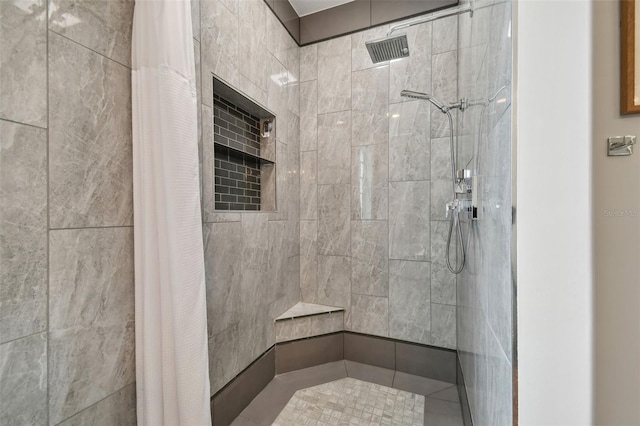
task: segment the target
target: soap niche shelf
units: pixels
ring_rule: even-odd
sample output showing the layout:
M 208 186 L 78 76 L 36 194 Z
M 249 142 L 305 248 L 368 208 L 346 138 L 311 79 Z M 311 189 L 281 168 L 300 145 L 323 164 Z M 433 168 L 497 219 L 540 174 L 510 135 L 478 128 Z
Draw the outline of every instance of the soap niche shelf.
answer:
M 213 96 L 215 207 L 215 211 L 276 211 L 276 116 L 217 78 L 213 76 Z

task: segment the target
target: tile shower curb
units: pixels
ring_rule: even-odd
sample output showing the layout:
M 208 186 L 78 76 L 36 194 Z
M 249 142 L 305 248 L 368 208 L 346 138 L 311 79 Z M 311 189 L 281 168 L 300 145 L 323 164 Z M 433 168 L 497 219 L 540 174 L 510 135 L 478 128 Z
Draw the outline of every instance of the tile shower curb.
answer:
M 212 426 L 228 426 L 239 415 L 276 375 L 336 361 L 347 360 L 385 368 L 392 370 L 457 384 L 465 426 L 471 425 L 467 395 L 464 391 L 464 383 L 456 351 L 442 348 L 347 331 L 338 332 L 278 343 L 273 345 L 215 394 L 211 398 Z

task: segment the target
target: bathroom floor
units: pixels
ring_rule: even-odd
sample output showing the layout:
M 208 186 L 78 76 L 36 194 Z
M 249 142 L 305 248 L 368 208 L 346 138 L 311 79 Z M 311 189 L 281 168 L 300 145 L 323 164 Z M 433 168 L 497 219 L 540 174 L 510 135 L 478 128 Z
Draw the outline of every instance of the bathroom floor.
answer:
M 275 424 L 283 426 L 306 424 L 320 424 L 333 425 L 342 424 L 411 425 L 422 424 L 422 412 L 425 426 L 462 426 L 463 424 L 456 386 L 452 384 L 382 368 L 345 360 L 278 375 L 266 387 L 236 419 L 231 426 L 263 426 Z M 384 403 L 377 404 L 371 400 L 380 401 L 384 393 L 385 400 L 389 397 L 403 404 L 402 410 L 388 414 L 394 414 L 392 423 L 385 423 L 385 416 L 376 417 L 376 408 L 384 413 Z M 328 414 L 333 420 L 318 418 L 311 412 Z M 339 399 L 345 408 L 338 408 L 335 403 Z M 350 415 L 342 417 L 343 424 L 339 418 L 346 410 Z M 360 394 L 357 400 L 353 398 L 353 394 Z M 357 404 L 362 410 L 355 409 Z

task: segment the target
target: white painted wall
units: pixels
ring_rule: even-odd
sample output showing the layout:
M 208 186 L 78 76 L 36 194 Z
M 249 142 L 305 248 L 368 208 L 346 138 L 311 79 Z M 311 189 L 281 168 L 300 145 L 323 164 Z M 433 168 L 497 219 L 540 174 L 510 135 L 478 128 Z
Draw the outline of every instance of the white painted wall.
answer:
M 516 95 L 518 262 L 518 315 L 519 425 L 587 425 L 592 423 L 592 300 L 591 151 L 592 136 L 591 117 L 591 64 L 592 4 L 587 1 L 546 1 L 522 0 L 517 3 L 515 16 L 517 57 L 516 68 L 517 89 Z

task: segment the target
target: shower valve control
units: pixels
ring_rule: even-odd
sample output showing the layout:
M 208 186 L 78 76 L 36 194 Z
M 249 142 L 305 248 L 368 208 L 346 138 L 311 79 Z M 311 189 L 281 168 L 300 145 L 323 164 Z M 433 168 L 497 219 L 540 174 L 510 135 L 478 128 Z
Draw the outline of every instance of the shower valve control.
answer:
M 456 179 L 455 192 L 458 194 L 471 194 L 472 190 L 472 177 L 471 170 L 465 169 L 459 169 L 456 173 Z

